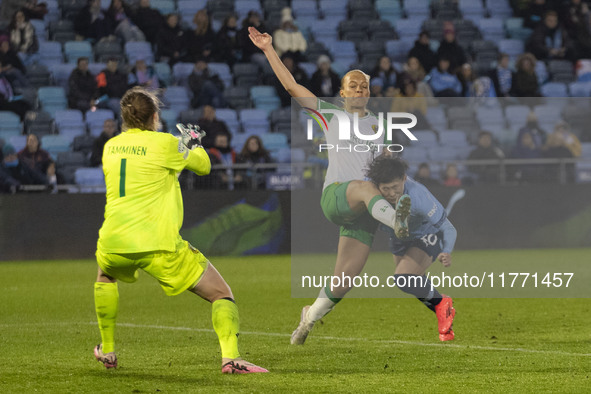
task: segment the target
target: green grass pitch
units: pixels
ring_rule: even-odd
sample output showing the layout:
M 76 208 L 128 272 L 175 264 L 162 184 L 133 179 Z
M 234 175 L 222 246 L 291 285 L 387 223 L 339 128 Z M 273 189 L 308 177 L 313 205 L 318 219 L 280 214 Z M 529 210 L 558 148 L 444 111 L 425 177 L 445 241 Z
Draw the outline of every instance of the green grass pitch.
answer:
M 219 346 L 211 324 L 210 305 L 193 294 L 166 297 L 154 280 L 143 273 L 136 284 L 119 284 L 120 306 L 116 337 L 119 366 L 118 370 L 107 370 L 92 357 L 92 349 L 100 340 L 93 304 L 93 286 L 97 265 L 92 260 L 0 263 L 0 393 L 54 392 L 59 393 L 107 392 L 111 393 L 198 392 L 422 392 L 591 392 L 591 320 L 589 299 L 455 299 L 457 314 L 454 326 L 456 340 L 451 343 L 438 342 L 435 316 L 414 299 L 345 299 L 313 332 L 304 346 L 289 346 L 289 335 L 298 323 L 300 310 L 309 300 L 291 298 L 289 255 L 241 258 L 212 258 L 213 262 L 232 287 L 240 309 L 242 332 L 240 339 L 242 357 L 270 369 L 270 374 L 231 376 L 221 375 Z M 496 252 L 501 259 L 506 251 L 491 252 L 459 251 L 454 253 L 456 261 L 468 261 Z M 514 258 L 528 258 L 530 251 L 512 251 Z M 564 258 L 581 250 L 557 252 Z

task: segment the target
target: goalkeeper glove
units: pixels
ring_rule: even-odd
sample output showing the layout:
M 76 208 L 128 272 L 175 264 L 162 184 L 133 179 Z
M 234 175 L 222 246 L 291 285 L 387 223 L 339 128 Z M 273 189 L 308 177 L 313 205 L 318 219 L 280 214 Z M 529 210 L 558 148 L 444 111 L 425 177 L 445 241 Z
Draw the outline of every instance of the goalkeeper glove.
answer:
M 190 124 L 184 125 L 179 122 L 176 126 L 181 133 L 180 140 L 190 151 L 196 147 L 202 147 L 201 140 L 206 135 L 205 131 L 201 130 L 199 126 Z

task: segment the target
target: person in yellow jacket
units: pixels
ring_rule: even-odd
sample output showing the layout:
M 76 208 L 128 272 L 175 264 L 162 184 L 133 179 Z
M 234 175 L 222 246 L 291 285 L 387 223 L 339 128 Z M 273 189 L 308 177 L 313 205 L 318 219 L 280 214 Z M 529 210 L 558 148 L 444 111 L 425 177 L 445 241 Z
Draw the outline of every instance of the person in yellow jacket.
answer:
M 204 133 L 197 127 L 187 128 L 179 124 L 183 136 L 179 139 L 170 134 L 155 132 L 159 124 L 159 101 L 153 93 L 140 86 L 127 91 L 121 99 L 122 133 L 105 143 L 103 155 L 103 166 L 106 188 L 105 220 L 99 232 L 96 255 L 99 268 L 94 290 L 95 305 L 102 342 L 94 348 L 95 357 L 109 369 L 118 366 L 115 353 L 114 336 L 118 307 L 118 289 L 116 280 L 135 282 L 138 277 L 137 269 L 142 269 L 158 281 L 166 294 L 172 296 L 188 290 L 212 303 L 212 322 L 221 346 L 223 373 L 239 373 L 268 372 L 266 370 L 241 359 L 238 351 L 239 315 L 231 289 L 206 257 L 179 235 L 183 217 L 183 202 L 177 176 L 185 168 L 199 175 L 209 174 L 211 166 L 207 152 L 199 145 Z

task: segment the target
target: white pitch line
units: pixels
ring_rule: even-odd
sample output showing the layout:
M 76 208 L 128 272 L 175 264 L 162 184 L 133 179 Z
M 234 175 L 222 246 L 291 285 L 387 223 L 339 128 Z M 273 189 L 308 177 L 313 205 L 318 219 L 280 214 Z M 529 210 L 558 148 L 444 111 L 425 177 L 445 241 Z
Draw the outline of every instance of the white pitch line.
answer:
M 575 353 L 559 351 L 518 348 L 501 347 L 470 345 L 463 345 L 448 343 L 429 343 L 413 341 L 371 339 L 354 337 L 315 336 L 311 338 L 316 339 L 336 341 L 355 341 L 375 343 L 393 344 L 417 346 L 445 348 L 468 350 L 502 351 L 539 354 L 549 354 L 567 356 L 591 357 L 591 353 Z M 156 325 L 148 325 L 129 323 L 117 323 L 117 326 L 122 327 L 146 329 L 154 329 L 180 331 L 187 331 L 209 333 L 216 333 L 211 329 Z M 35 323 L 13 324 L 0 324 L 0 327 L 46 326 L 55 325 L 73 325 L 77 324 L 92 325 L 96 325 L 96 322 L 76 323 Z M 259 332 L 241 331 L 241 334 L 277 337 L 282 337 L 286 338 L 292 336 L 287 333 Z

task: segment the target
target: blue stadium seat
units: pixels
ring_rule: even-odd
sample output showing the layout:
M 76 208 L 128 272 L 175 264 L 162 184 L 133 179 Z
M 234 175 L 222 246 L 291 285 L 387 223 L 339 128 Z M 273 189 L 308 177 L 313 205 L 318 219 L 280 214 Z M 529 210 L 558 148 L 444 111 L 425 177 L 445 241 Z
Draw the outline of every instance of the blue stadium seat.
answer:
M 57 111 L 54 116 L 55 123 L 59 131 L 62 127 L 73 126 L 77 126 L 81 125 L 84 126 L 85 122 L 84 123 L 83 115 L 81 111 L 76 109 L 69 109 L 65 110 Z
M 67 108 L 67 100 L 64 88 L 60 86 L 52 87 L 45 86 L 38 89 L 38 98 L 40 106 L 43 110 L 53 115 L 55 111 L 65 109 Z
M 89 71 L 96 77 L 99 74 L 105 69 L 106 69 L 106 63 L 96 62 L 90 62 L 88 66 Z
M 566 83 L 556 82 L 548 82 L 541 87 L 541 92 L 543 96 L 548 97 L 568 97 L 568 92 Z
M 508 18 L 513 15 L 513 11 L 510 4 L 508 0 L 494 0 L 494 2 L 491 1 L 487 2 L 488 10 L 492 17 L 499 18 Z
M 404 1 L 404 10 L 408 17 L 414 17 L 424 19 L 429 17 L 430 13 L 430 4 L 429 0 L 415 0 L 411 1 Z
M 189 75 L 193 72 L 195 65 L 189 62 L 180 62 L 173 65 L 172 71 L 173 83 L 177 85 L 188 86 L 188 79 Z
M 239 111 L 239 115 L 242 125 L 244 132 L 248 134 L 252 134 L 261 135 L 269 132 L 270 128 L 269 122 L 267 118 L 269 112 L 261 109 L 244 109 Z
M 571 82 L 568 89 L 571 97 L 589 97 L 591 94 L 591 82 Z
M 444 109 L 439 106 L 434 107 L 429 107 L 426 114 L 426 118 L 431 126 L 437 129 L 442 129 L 447 128 L 447 118 Z
M 97 109 L 94 111 L 89 110 L 85 114 L 85 120 L 89 131 L 91 135 L 97 136 L 101 133 L 105 119 L 115 119 L 114 113 L 108 109 Z
M 392 59 L 400 61 L 405 61 L 410 50 L 413 47 L 415 38 L 408 37 L 407 39 L 403 40 L 391 40 L 386 42 L 386 55 Z
M 293 12 L 295 19 L 299 22 L 302 18 L 309 17 L 313 17 L 317 18 L 319 14 L 319 11 L 315 0 L 298 0 L 295 8 L 294 6 Z
M 127 57 L 130 64 L 134 64 L 137 59 L 144 59 L 148 64 L 152 64 L 154 61 L 154 57 L 151 46 L 149 42 L 134 41 L 130 41 L 125 43 L 124 47 L 124 51 Z
M 542 126 L 546 130 L 550 132 L 553 130 L 555 124 L 561 120 L 561 114 L 562 110 L 561 108 L 551 104 L 542 104 L 534 107 L 534 112 L 538 120 L 538 124 Z
M 476 117 L 482 129 L 484 129 L 489 125 L 500 125 L 505 126 L 505 121 L 503 111 L 501 107 L 483 107 L 485 106 L 476 108 Z
M 175 4 L 173 0 L 151 0 L 150 2 L 151 8 L 158 10 L 162 15 L 166 15 L 175 12 L 176 10 Z
M 236 133 L 232 135 L 232 138 L 230 143 L 232 148 L 238 152 L 240 152 L 242 149 L 246 141 L 252 134 L 244 133 Z
M 175 109 L 162 109 L 160 115 L 161 120 L 165 122 L 166 124 L 166 131 L 169 131 L 168 132 L 176 135 L 176 124 L 178 121 L 179 112 Z
M 81 192 L 94 192 L 98 189 L 104 189 L 105 187 L 104 175 L 101 167 L 95 168 L 91 168 L 83 167 L 75 170 L 74 179 L 75 179 L 75 183 L 81 186 Z
M 0 111 L 0 132 L 7 132 L 5 131 L 14 132 L 22 132 L 22 125 L 19 116 L 12 112 L 8 111 Z
M 277 97 L 276 91 L 274 87 L 265 85 L 257 85 L 259 86 L 254 86 L 250 88 L 250 95 L 252 99 L 255 99 L 265 97 Z
M 53 79 L 57 85 L 63 87 L 67 92 L 68 88 L 68 80 L 71 73 L 76 68 L 76 64 L 70 63 L 64 63 L 62 64 L 56 64 L 51 67 Z
M 277 151 L 283 148 L 289 148 L 287 136 L 283 134 L 279 133 L 267 133 L 260 136 L 263 144 L 265 148 L 272 152 Z
M 158 62 L 152 65 L 157 76 L 160 81 L 166 86 L 172 84 L 172 72 L 170 67 L 168 63 Z
M 440 133 L 440 140 L 442 145 L 448 146 L 452 146 L 460 149 L 463 148 L 469 149 L 469 143 L 467 139 L 467 136 L 465 132 L 460 130 L 442 130 Z
M 87 41 L 67 41 L 64 45 L 64 53 L 67 63 L 76 63 L 79 57 L 87 57 L 90 59 L 94 59 L 93 50 L 91 44 Z
M 11 136 L 7 138 L 6 142 L 14 147 L 16 152 L 18 152 L 23 149 L 25 149 L 27 136 L 25 135 L 14 135 L 16 136 Z
M 527 121 L 527 117 L 530 112 L 530 108 L 525 105 L 508 105 L 505 109 L 505 115 L 509 127 L 514 130 L 518 130 L 524 126 Z
M 48 151 L 54 160 L 57 158 L 57 154 L 61 152 L 65 152 L 70 151 L 71 145 L 73 141 L 73 136 L 55 135 L 45 135 L 41 137 L 41 144 L 44 149 Z
M 183 86 L 169 86 L 164 92 L 163 97 L 163 101 L 168 108 L 172 108 L 176 109 L 180 111 L 189 108 L 190 104 L 189 92 L 187 88 Z
M 217 63 L 213 62 L 208 64 L 208 67 L 212 75 L 218 75 L 223 82 L 227 89 L 232 85 L 233 77 L 228 64 L 224 63 Z
M 414 17 L 416 18 L 402 19 L 398 20 L 395 26 L 396 31 L 401 39 L 404 38 L 411 38 L 415 40 L 420 32 L 422 27 L 423 18 L 418 18 Z
M 464 19 L 478 19 L 482 18 L 485 14 L 486 10 L 483 6 L 482 0 L 459 0 L 458 7 L 461 12 Z
M 344 5 L 342 0 L 319 0 L 319 8 L 325 18 L 329 15 L 334 18 L 337 18 L 341 20 L 345 19 L 347 16 L 347 9 Z
M 38 51 L 40 64 L 41 63 L 49 67 L 54 65 L 63 63 L 62 44 L 56 41 L 47 41 L 39 46 L 39 51 Z
M 505 39 L 498 42 L 499 51 L 503 53 L 507 53 L 510 57 L 517 57 L 525 52 L 525 48 L 523 40 L 513 39 Z
M 499 18 L 487 18 L 476 21 L 476 24 L 482 33 L 484 39 L 492 41 L 499 41 L 505 38 L 504 24 L 503 19 Z

